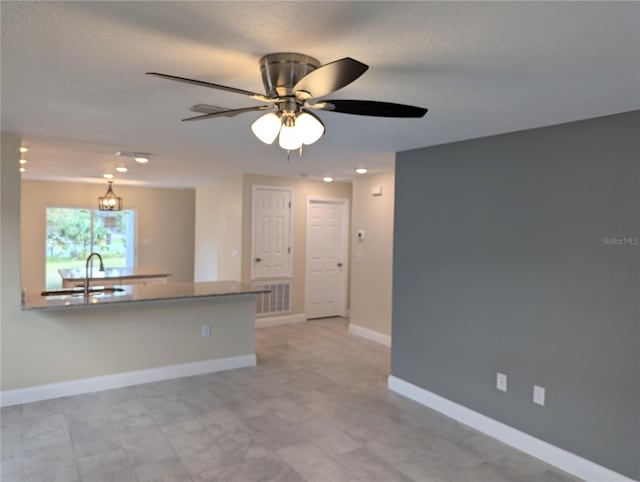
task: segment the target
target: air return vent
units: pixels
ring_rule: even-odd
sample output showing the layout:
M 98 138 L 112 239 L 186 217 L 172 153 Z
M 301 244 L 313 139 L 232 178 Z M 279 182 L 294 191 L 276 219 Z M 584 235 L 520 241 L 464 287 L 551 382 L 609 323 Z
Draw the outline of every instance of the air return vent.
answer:
M 255 282 L 253 287 L 270 290 L 270 292 L 257 294 L 256 299 L 256 315 L 266 315 L 287 313 L 291 311 L 291 285 L 290 281 L 282 280 L 256 283 Z

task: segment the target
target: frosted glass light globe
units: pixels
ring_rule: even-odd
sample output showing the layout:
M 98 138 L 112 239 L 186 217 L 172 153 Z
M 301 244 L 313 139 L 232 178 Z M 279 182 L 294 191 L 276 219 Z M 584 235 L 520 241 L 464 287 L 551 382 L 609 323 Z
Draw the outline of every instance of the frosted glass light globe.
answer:
M 266 144 L 272 144 L 280 132 L 281 120 L 275 113 L 271 112 L 260 117 L 252 124 L 251 128 L 253 132 L 259 140 Z
M 303 141 L 300 135 L 300 132 L 296 125 L 289 126 L 283 125 L 280 131 L 279 142 L 280 147 L 286 150 L 294 150 L 298 149 L 303 145 Z
M 296 117 L 295 126 L 299 130 L 302 141 L 306 146 L 314 143 L 324 134 L 325 130 L 324 126 L 318 118 L 306 112 L 303 112 Z

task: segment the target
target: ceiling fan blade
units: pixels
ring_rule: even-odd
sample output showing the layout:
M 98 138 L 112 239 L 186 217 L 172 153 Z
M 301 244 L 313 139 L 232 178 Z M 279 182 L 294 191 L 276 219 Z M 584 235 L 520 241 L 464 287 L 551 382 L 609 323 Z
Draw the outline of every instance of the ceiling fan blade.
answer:
M 275 108 L 272 106 L 264 105 L 260 106 L 227 110 L 223 110 L 193 117 L 182 119 L 182 121 L 192 121 L 208 119 L 218 117 L 232 117 L 243 113 L 255 111 L 270 110 Z
M 303 91 L 308 93 L 310 98 L 318 98 L 338 90 L 353 82 L 363 74 L 368 69 L 367 65 L 348 57 L 331 62 L 321 66 L 307 74 L 298 81 L 293 88 L 293 92 Z
M 310 105 L 310 107 L 341 113 L 368 116 L 384 117 L 407 118 L 421 118 L 427 113 L 428 109 L 420 107 L 394 103 L 363 100 L 324 100 L 314 105 Z
M 198 80 L 186 78 L 165 74 L 154 72 L 147 72 L 146 75 L 152 75 L 171 80 L 205 87 L 246 95 L 256 100 L 267 102 L 271 101 L 272 99 L 265 95 L 245 90 Z

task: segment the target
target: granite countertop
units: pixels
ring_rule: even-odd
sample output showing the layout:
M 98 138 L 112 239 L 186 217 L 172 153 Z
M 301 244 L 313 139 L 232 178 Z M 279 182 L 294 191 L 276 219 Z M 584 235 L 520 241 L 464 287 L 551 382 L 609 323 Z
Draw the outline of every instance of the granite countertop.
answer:
M 136 267 L 105 267 L 104 272 L 99 271 L 96 264 L 90 272 L 90 279 L 125 278 L 165 277 L 171 276 L 164 270 L 154 268 Z M 84 281 L 85 277 L 85 268 L 75 268 L 71 269 L 63 269 L 57 270 L 64 280 L 80 280 Z
M 79 308 L 91 308 L 119 304 L 146 302 L 209 298 L 253 294 L 268 292 L 268 289 L 255 288 L 250 285 L 236 281 L 217 281 L 215 282 L 169 283 L 141 285 L 128 285 L 118 286 L 123 290 L 110 293 L 94 293 L 85 298 L 81 290 L 76 294 L 71 294 L 51 296 L 43 296 L 38 292 L 31 293 L 23 292 L 22 310 L 61 310 Z

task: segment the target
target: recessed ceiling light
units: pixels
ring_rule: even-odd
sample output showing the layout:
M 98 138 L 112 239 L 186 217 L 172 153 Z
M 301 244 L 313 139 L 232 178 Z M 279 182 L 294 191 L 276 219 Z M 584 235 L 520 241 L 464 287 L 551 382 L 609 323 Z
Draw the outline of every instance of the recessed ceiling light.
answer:
M 120 151 L 115 153 L 117 156 L 132 157 L 134 158 L 136 162 L 143 164 L 148 163 L 150 158 L 152 155 L 151 153 L 136 151 Z
M 333 178 L 329 176 L 326 176 L 321 179 L 325 182 L 332 182 L 333 180 Z
M 122 173 L 126 173 L 128 170 L 128 168 L 124 166 L 118 166 L 114 169 L 118 172 Z
M 27 163 L 27 160 L 23 158 L 22 157 L 19 161 L 20 164 L 23 165 Z
M 20 153 L 24 153 L 28 152 L 29 148 L 25 146 L 21 146 L 19 149 Z
M 369 171 L 365 168 L 356 168 L 355 171 L 358 174 L 364 174 L 368 172 Z
M 103 176 L 105 179 L 111 179 L 115 176 L 114 175 L 110 173 L 107 173 L 103 174 Z
M 19 170 L 21 173 L 25 172 L 26 170 L 26 168 L 24 167 L 20 167 Z

